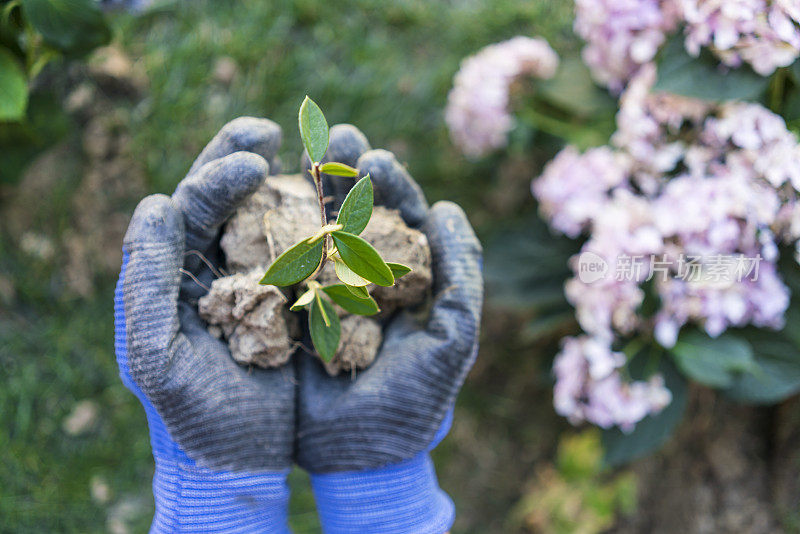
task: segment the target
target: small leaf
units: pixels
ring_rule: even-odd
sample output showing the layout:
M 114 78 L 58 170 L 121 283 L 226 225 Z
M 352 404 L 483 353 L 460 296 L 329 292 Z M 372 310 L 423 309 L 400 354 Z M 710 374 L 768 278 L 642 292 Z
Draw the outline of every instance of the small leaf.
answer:
M 314 235 L 305 240 L 309 243 L 313 243 L 325 236 L 333 231 L 339 230 L 343 229 L 343 226 L 339 224 L 329 224 L 320 228 L 320 230 Z
M 290 308 L 291 311 L 297 311 L 303 308 L 312 302 L 314 298 L 314 293 L 315 293 L 313 289 L 309 289 L 299 297 L 296 301 Z
M 388 287 L 394 285 L 394 278 L 391 271 L 379 254 L 368 242 L 356 235 L 337 230 L 331 234 L 336 245 L 340 256 L 350 269 L 360 276 L 380 286 Z
M 288 286 L 298 283 L 312 274 L 321 262 L 324 240 L 320 240 L 314 243 L 309 243 L 303 240 L 287 250 L 276 259 L 269 268 L 259 283 L 263 285 Z
M 318 105 L 306 95 L 299 112 L 299 127 L 302 140 L 310 158 L 314 162 L 320 162 L 324 156 L 327 150 L 329 141 L 329 134 L 328 125 L 324 115 Z
M 365 299 L 354 296 L 344 284 L 337 284 L 329 286 L 323 288 L 323 291 L 338 305 L 350 313 L 358 315 L 373 315 L 381 311 L 373 298 L 369 296 Z
M 392 272 L 395 279 L 396 280 L 409 273 L 412 269 L 406 265 L 390 262 L 386 262 Z
M 320 292 L 315 288 L 314 292 L 314 296 L 315 302 L 319 307 L 320 313 L 324 322 L 326 327 L 331 327 L 331 321 L 324 305 L 323 306 L 323 301 Z
M 348 286 L 361 287 L 368 285 L 370 282 L 354 272 L 339 258 L 334 258 L 334 267 L 337 277 Z
M 313 343 L 320 357 L 326 362 L 330 362 L 335 354 L 338 347 L 341 333 L 341 329 L 339 319 L 333 306 L 328 300 L 319 298 L 313 300 L 309 313 L 309 329 Z M 326 326 L 324 318 L 326 315 L 329 320 L 330 326 Z
M 4 48 L 0 48 L 0 121 L 15 121 L 24 118 L 28 100 L 28 88 L 25 74 L 21 67 L 11 53 Z
M 362 299 L 367 299 L 371 298 L 371 297 L 366 287 L 362 286 L 353 286 L 346 284 L 344 284 L 350 293 L 357 298 Z
M 357 235 L 361 233 L 367 225 L 371 217 L 373 209 L 373 188 L 369 173 L 352 187 L 342 204 L 337 219 L 337 224 L 343 225 L 343 231 L 352 234 Z
M 337 162 L 329 162 L 321 165 L 320 168 L 320 172 L 333 176 L 350 177 L 358 177 L 358 170 L 345 164 Z
M 62 51 L 69 53 L 81 54 L 89 51 L 110 41 L 111 37 L 111 31 L 101 10 L 96 0 L 21 0 L 24 14 L 31 24 L 43 37 L 46 42 Z

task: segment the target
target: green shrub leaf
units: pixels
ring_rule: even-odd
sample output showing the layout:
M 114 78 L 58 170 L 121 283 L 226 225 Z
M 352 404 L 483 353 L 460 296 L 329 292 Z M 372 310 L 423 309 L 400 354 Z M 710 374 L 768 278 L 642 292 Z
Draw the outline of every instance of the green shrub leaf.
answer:
M 0 48 L 0 121 L 16 121 L 24 118 L 28 100 L 28 91 L 26 75 L 11 53 L 4 48 Z
M 310 158 L 314 162 L 320 162 L 324 156 L 327 150 L 329 141 L 329 134 L 328 125 L 324 115 L 318 105 L 306 95 L 299 112 L 299 127 L 302 140 Z
M 324 244 L 324 240 L 319 240 L 313 243 L 308 243 L 307 240 L 303 240 L 287 250 L 276 259 L 269 268 L 259 283 L 263 285 L 288 286 L 298 283 L 312 274 L 321 262 Z
M 394 285 L 394 278 L 391 271 L 375 249 L 368 242 L 356 235 L 341 231 L 336 231 L 331 234 L 340 256 L 346 265 L 358 275 L 380 286 L 388 287 Z
M 732 385 L 737 374 L 754 370 L 756 366 L 751 345 L 745 340 L 729 333 L 723 334 L 716 338 L 712 338 L 702 332 L 695 330 L 690 330 L 681 336 L 671 352 L 678 367 L 689 377 L 699 382 L 712 387 L 728 387 Z
M 343 225 L 342 231 L 355 235 L 359 235 L 367 225 L 371 217 L 373 209 L 373 187 L 369 175 L 366 175 L 352 187 L 342 204 L 337 219 L 337 224 Z
M 334 259 L 334 268 L 337 276 L 345 285 L 356 287 L 363 287 L 369 284 L 370 282 L 354 272 L 340 259 Z
M 64 52 L 74 54 L 82 54 L 109 42 L 111 37 L 111 31 L 96 0 L 22 0 L 23 12 L 34 28 L 41 33 L 46 42 Z
M 353 296 L 360 299 L 370 299 L 371 297 L 368 290 L 363 286 L 355 286 L 344 284 L 344 285 Z
M 368 295 L 366 299 L 354 296 L 345 284 L 337 284 L 329 286 L 323 288 L 323 291 L 338 305 L 350 313 L 358 315 L 373 315 L 381 311 L 374 299 Z
M 290 308 L 291 311 L 298 311 L 306 306 L 312 302 L 314 298 L 315 294 L 313 289 L 309 289 L 298 298 L 295 302 Z
M 319 170 L 323 173 L 334 176 L 351 177 L 358 177 L 358 170 L 345 164 L 337 162 L 329 162 L 321 165 Z
M 391 262 L 386 262 L 392 272 L 393 275 L 396 280 L 409 273 L 412 269 L 405 265 L 397 263 Z
M 313 344 L 319 355 L 325 362 L 330 362 L 335 354 L 338 347 L 341 334 L 340 321 L 333 306 L 327 299 L 317 298 L 313 299 L 309 313 L 309 328 Z M 326 326 L 325 317 L 327 317 L 330 326 Z

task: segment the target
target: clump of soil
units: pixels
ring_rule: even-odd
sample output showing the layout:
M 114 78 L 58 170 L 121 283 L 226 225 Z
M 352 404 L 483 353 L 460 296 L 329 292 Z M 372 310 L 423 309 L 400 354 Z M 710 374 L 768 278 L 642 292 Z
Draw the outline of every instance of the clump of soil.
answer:
M 354 315 L 348 315 L 341 320 L 341 339 L 339 348 L 330 362 L 322 362 L 329 375 L 334 376 L 341 372 L 352 371 L 365 368 L 373 362 L 376 356 L 382 340 L 382 333 L 380 324 L 375 320 L 369 317 Z
M 212 334 L 227 339 L 232 355 L 237 362 L 268 367 L 278 366 L 287 362 L 294 348 L 291 337 L 297 331 L 297 319 L 287 312 L 286 297 L 274 286 L 259 285 L 258 282 L 263 275 L 258 269 L 246 274 L 238 273 L 215 280 L 212 284 L 209 292 L 198 301 L 199 314 L 209 323 Z
M 288 309 L 287 298 L 278 288 L 258 285 L 258 281 L 272 261 L 287 249 L 302 239 L 313 235 L 319 228 L 319 210 L 314 186 L 300 175 L 273 176 L 241 206 L 227 224 L 220 241 L 230 275 L 214 281 L 208 295 L 201 299 L 199 309 L 201 316 L 228 340 L 233 357 L 240 363 L 271 367 L 285 363 L 292 351 L 291 334 L 297 335 L 297 315 L 278 312 Z M 377 206 L 374 210 L 372 219 L 361 235 L 377 249 L 385 260 L 410 266 L 412 270 L 390 288 L 370 286 L 370 291 L 382 310 L 381 318 L 401 307 L 413 306 L 425 300 L 432 283 L 431 257 L 427 239 L 422 232 L 407 227 L 397 211 Z M 382 330 L 377 318 L 350 315 L 338 308 L 341 319 L 341 339 L 339 348 L 333 359 L 324 365 L 329 375 L 365 368 L 373 362 L 382 341 Z M 335 272 L 329 262 L 318 278 L 322 284 L 337 283 Z

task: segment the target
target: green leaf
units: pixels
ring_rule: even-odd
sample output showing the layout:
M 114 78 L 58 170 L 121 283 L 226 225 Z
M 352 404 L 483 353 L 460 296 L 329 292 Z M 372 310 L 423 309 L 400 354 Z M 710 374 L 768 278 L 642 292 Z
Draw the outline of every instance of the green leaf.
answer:
M 337 277 L 348 286 L 361 287 L 368 285 L 370 282 L 354 272 L 340 259 L 334 259 L 334 267 Z
M 536 95 L 549 103 L 558 107 L 569 114 L 574 114 L 582 117 L 605 116 L 614 117 L 617 107 L 617 102 L 607 91 L 597 86 L 585 64 L 578 57 L 564 59 L 552 79 L 539 82 L 536 87 Z
M 673 357 L 678 367 L 689 377 L 708 386 L 722 388 L 731 386 L 738 373 L 752 371 L 756 367 L 753 355 L 753 349 L 747 341 L 727 332 L 716 338 L 712 338 L 702 332 L 695 330 L 690 330 L 680 336 L 675 346 L 671 351 Z
M 367 225 L 371 217 L 373 209 L 373 188 L 369 173 L 352 187 L 342 204 L 337 219 L 337 224 L 343 225 L 342 231 L 352 234 L 357 235 L 361 233 Z
M 394 285 L 394 278 L 391 271 L 379 254 L 368 242 L 356 235 L 337 230 L 331 234 L 340 256 L 350 269 L 360 276 L 380 286 L 388 287 Z
M 95 0 L 22 0 L 24 14 L 36 30 L 41 33 L 45 41 L 56 48 L 68 53 L 82 54 L 109 42 L 111 37 L 111 32 L 103 14 Z
M 324 323 L 326 327 L 331 327 L 331 322 L 330 315 L 323 304 L 323 300 L 319 291 L 315 287 L 314 294 L 314 302 L 318 307 Z
M 310 158 L 314 162 L 320 162 L 324 156 L 327 150 L 329 141 L 329 131 L 327 122 L 319 106 L 306 95 L 299 112 L 299 127 L 302 140 Z
M 299 297 L 296 301 L 290 308 L 291 311 L 297 311 L 303 308 L 312 302 L 314 298 L 315 294 L 314 289 L 309 289 Z
M 341 333 L 341 329 L 339 319 L 333 306 L 327 299 L 317 298 L 313 300 L 309 313 L 309 328 L 313 344 L 321 358 L 329 363 L 335 354 L 339 344 Z M 324 319 L 326 315 L 331 326 L 327 326 Z
M 391 262 L 386 262 L 392 272 L 393 275 L 396 280 L 409 273 L 412 269 L 405 265 L 397 263 Z
M 658 414 L 650 415 L 638 422 L 632 432 L 626 434 L 617 428 L 608 429 L 603 431 L 602 440 L 605 452 L 604 459 L 605 465 L 612 467 L 621 465 L 646 455 L 658 449 L 668 440 L 683 417 L 687 401 L 687 382 L 666 358 L 661 360 L 659 370 L 664 378 L 666 386 L 672 394 L 672 401 Z
M 334 176 L 351 177 L 358 177 L 358 170 L 345 164 L 337 162 L 329 162 L 321 165 L 319 170 L 323 173 Z
M 26 75 L 11 53 L 6 48 L 0 48 L 0 121 L 17 121 L 24 118 L 28 100 L 28 89 Z
M 373 315 L 381 311 L 373 298 L 369 296 L 365 299 L 354 296 L 344 283 L 323 287 L 323 291 L 338 305 L 350 313 L 358 315 Z
M 682 37 L 679 33 L 669 40 L 660 53 L 657 63 L 658 77 L 653 90 L 668 92 L 680 95 L 713 101 L 734 100 L 756 100 L 769 86 L 769 78 L 759 76 L 747 65 L 732 69 L 720 64 L 719 60 L 709 51 L 703 50 L 698 58 L 691 57 L 685 50 Z
M 371 297 L 368 290 L 363 286 L 355 286 L 344 284 L 344 285 L 353 296 L 360 299 L 370 299 Z
M 309 244 L 307 240 L 303 240 L 287 250 L 276 259 L 269 268 L 259 283 L 263 285 L 290 286 L 305 279 L 313 273 L 321 262 L 324 243 L 324 239 Z
M 739 375 L 733 381 L 732 385 L 725 391 L 726 395 L 738 401 L 759 404 L 770 404 L 779 402 L 800 391 L 800 350 L 797 344 L 788 334 L 798 327 L 797 318 L 787 314 L 787 325 L 782 333 L 763 329 L 748 329 L 744 334 L 754 349 L 754 355 L 757 368 L 754 372 Z

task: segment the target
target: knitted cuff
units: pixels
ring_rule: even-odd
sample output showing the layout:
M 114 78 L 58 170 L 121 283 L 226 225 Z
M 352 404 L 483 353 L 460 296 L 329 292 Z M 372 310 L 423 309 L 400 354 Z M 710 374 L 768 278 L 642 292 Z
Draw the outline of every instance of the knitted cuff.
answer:
M 241 532 L 289 533 L 287 518 L 288 514 L 289 489 L 286 480 L 287 473 L 251 473 L 217 472 L 184 463 L 156 459 L 156 467 L 153 486 L 156 511 L 150 533 Z
M 311 475 L 311 481 L 315 496 L 320 521 L 326 534 L 362 533 L 377 534 L 443 534 L 449 530 L 455 518 L 455 508 L 451 499 L 439 488 L 433 464 L 426 451 L 411 459 L 400 463 L 369 471 L 341 472 Z

